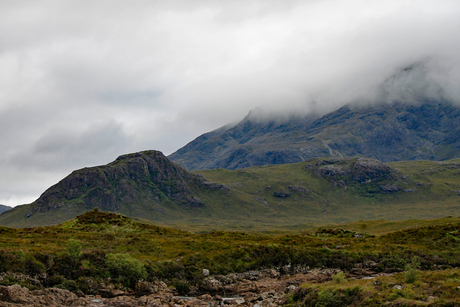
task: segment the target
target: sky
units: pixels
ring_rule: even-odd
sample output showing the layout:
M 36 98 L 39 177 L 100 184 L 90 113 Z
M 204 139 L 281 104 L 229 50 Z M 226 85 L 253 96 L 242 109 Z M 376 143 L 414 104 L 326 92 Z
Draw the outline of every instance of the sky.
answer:
M 242 119 L 251 110 L 257 108 L 269 109 L 278 114 L 331 111 L 350 101 L 372 101 L 385 85 L 386 97 L 397 95 L 410 96 L 409 87 L 436 95 L 440 92 L 454 101 L 460 101 L 460 0 L 413 1 L 399 0 L 374 1 L 370 0 L 260 0 L 204 1 L 174 0 L 162 1 L 74 0 L 40 1 L 0 0 L 0 204 L 12 206 L 33 202 L 48 188 L 76 169 L 109 163 L 122 154 L 152 149 L 171 154 L 201 134 Z M 394 78 L 400 69 L 421 62 L 421 74 Z

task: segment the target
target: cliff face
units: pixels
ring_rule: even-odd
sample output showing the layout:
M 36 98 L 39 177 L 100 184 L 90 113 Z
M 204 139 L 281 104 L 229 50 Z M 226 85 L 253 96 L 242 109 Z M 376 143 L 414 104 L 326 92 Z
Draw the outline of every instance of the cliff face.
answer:
M 398 103 L 363 106 L 347 105 L 335 111 L 320 117 L 312 115 L 302 118 L 294 118 L 281 122 L 273 120 L 258 121 L 249 115 L 237 125 L 202 135 L 168 157 L 190 170 L 218 168 L 235 169 L 261 165 L 293 163 L 317 157 L 338 157 L 361 156 L 377 159 L 383 162 L 411 160 L 446 160 L 460 157 L 460 107 L 445 101 L 421 101 L 417 103 Z

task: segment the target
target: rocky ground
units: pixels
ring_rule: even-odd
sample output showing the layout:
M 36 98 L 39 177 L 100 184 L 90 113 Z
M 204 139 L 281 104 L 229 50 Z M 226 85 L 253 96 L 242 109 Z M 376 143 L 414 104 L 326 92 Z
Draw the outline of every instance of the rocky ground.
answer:
M 144 306 L 217 306 L 233 305 L 258 307 L 273 306 L 279 305 L 285 295 L 305 282 L 321 283 L 329 280 L 338 271 L 329 269 L 321 270 L 308 270 L 308 268 L 296 268 L 295 270 L 291 270 L 292 274 L 283 274 L 283 270 L 265 270 L 219 276 L 207 276 L 199 288 L 192 288 L 192 292 L 197 296 L 183 297 L 179 296 L 163 282 L 149 283 L 142 281 L 138 282 L 134 291 L 124 291 L 117 289 L 111 284 L 105 285 L 97 291 L 98 295 L 85 295 L 81 292 L 75 293 L 66 290 L 55 288 L 50 288 L 32 291 L 19 285 L 0 286 L 0 307 L 27 306 L 33 307 L 50 306 L 85 306 L 98 307 L 113 306 L 117 307 Z M 376 274 L 370 270 L 358 267 L 350 277 L 360 278 Z

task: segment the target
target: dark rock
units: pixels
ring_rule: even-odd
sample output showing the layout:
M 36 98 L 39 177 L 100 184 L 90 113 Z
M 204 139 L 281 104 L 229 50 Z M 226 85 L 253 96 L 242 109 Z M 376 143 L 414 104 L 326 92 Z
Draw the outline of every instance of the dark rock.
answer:
M 288 198 L 291 194 L 287 191 L 283 190 L 281 191 L 275 191 L 273 195 L 278 198 Z
M 397 185 L 392 183 L 388 183 L 388 184 L 380 186 L 381 189 L 386 192 L 397 192 L 399 189 Z

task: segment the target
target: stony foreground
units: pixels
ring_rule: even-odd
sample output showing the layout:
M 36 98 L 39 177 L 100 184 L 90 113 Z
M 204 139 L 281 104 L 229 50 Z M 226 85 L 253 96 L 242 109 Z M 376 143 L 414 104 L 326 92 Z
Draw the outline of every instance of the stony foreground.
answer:
M 111 285 L 99 290 L 98 295 L 85 295 L 80 292 L 76 294 L 66 290 L 55 288 L 31 291 L 18 285 L 7 286 L 0 286 L 0 307 L 25 306 L 37 307 L 46 306 L 92 306 L 96 307 L 113 306 L 117 307 L 142 306 L 222 306 L 226 305 L 253 306 L 265 307 L 279 305 L 285 295 L 307 281 L 312 282 L 323 282 L 330 279 L 335 270 L 313 270 L 291 275 L 280 275 L 278 271 L 272 270 L 263 270 L 223 276 L 210 276 L 205 279 L 200 292 L 208 292 L 195 297 L 179 297 L 161 281 L 154 284 L 139 282 L 135 291 L 127 292 L 116 289 Z

